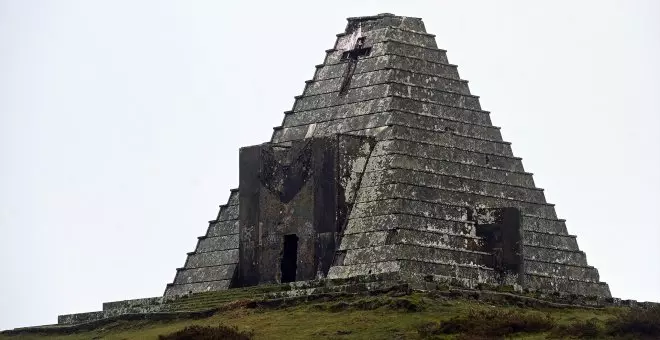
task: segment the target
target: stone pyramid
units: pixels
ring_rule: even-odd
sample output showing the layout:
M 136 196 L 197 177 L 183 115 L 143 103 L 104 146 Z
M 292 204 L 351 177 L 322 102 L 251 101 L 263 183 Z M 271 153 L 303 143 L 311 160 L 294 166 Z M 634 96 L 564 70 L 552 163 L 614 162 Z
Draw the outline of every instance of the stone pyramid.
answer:
M 568 233 L 564 220 L 558 218 L 553 205 L 546 202 L 543 190 L 535 186 L 531 173 L 525 171 L 520 158 L 513 155 L 510 143 L 503 140 L 499 128 L 491 124 L 490 113 L 481 109 L 478 97 L 470 93 L 467 81 L 460 79 L 456 65 L 449 64 L 445 51 L 437 48 L 434 35 L 427 33 L 420 18 L 383 15 L 349 18 L 345 32 L 337 35 L 336 42 L 294 103 L 268 143 L 240 149 L 240 187 L 231 191 L 229 198 L 189 256 L 165 291 L 165 297 L 270 283 L 369 276 L 393 277 L 418 285 L 449 280 L 472 287 L 482 284 L 605 297 L 611 296 L 608 285 L 600 281 L 597 269 L 588 265 L 584 251 L 580 251 L 575 236 Z

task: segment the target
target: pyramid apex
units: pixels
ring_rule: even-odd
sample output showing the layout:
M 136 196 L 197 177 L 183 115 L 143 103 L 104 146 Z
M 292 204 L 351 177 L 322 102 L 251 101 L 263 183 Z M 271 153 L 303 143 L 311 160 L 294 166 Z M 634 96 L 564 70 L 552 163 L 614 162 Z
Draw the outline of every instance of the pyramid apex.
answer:
M 347 18 L 348 23 L 344 33 L 342 34 L 350 34 L 359 29 L 363 32 L 373 30 L 390 27 L 396 27 L 414 31 L 426 32 L 422 19 L 415 17 L 400 16 L 390 13 L 382 13 L 369 16 L 351 17 Z

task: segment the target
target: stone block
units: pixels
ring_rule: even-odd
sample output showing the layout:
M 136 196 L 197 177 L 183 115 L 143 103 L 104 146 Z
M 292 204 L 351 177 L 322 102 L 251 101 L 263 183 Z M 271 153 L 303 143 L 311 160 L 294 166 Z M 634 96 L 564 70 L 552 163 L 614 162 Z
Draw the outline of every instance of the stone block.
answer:
M 396 154 L 381 156 L 372 156 L 367 166 L 366 171 L 381 171 L 389 169 L 405 169 L 430 173 L 440 175 L 453 176 L 459 178 L 464 178 L 485 181 L 529 188 L 535 188 L 533 181 L 532 175 L 528 173 L 508 171 L 488 168 L 448 161 L 430 159 L 406 155 Z
M 425 217 L 432 217 L 438 219 L 457 221 L 467 221 L 467 208 L 411 200 L 401 199 L 375 199 L 377 200 L 366 202 L 356 203 L 351 213 L 350 218 L 372 217 L 375 216 L 393 214 L 407 214 Z
M 238 234 L 233 234 L 231 235 L 206 237 L 198 241 L 197 247 L 195 251 L 197 253 L 201 253 L 213 251 L 235 249 L 239 248 L 239 238 Z
M 389 132 L 389 136 L 383 136 L 383 139 L 400 139 L 412 141 L 425 144 L 438 145 L 450 147 L 455 147 L 464 150 L 509 157 L 513 157 L 510 144 L 511 143 L 486 140 L 465 136 L 452 132 L 442 132 L 398 125 L 393 125 Z
M 165 298 L 171 298 L 179 296 L 203 292 L 224 290 L 228 289 L 230 284 L 230 280 L 221 280 L 215 281 L 194 283 L 175 285 L 169 286 L 165 293 Z
M 195 253 L 188 256 L 185 266 L 185 268 L 196 268 L 209 266 L 216 265 L 238 263 L 238 249 L 232 249 L 228 250 L 213 251 L 202 253 Z
M 236 264 L 232 264 L 228 265 L 222 265 L 197 268 L 185 268 L 178 271 L 173 284 L 186 284 L 202 282 L 224 280 L 231 280 L 234 274 L 236 268 Z
M 409 98 L 416 100 L 435 103 L 473 110 L 481 110 L 479 98 L 475 96 L 456 93 L 408 85 L 393 82 L 390 86 L 390 93 L 395 96 Z
M 474 124 L 479 124 L 489 126 L 491 125 L 490 115 L 487 111 L 466 109 L 437 103 L 426 102 L 410 98 L 406 96 L 393 96 L 391 99 L 390 109 L 409 112 L 441 117 Z
M 351 234 L 372 232 L 375 231 L 384 231 L 403 228 L 412 228 L 417 230 L 445 234 L 475 236 L 474 226 L 472 222 L 447 220 L 404 214 L 391 214 L 366 217 L 361 218 L 353 217 L 349 220 L 344 236 L 345 237 Z
M 232 234 L 238 234 L 239 230 L 239 220 L 229 220 L 227 221 L 221 221 L 212 223 L 207 230 L 206 236 L 210 237 L 231 235 Z

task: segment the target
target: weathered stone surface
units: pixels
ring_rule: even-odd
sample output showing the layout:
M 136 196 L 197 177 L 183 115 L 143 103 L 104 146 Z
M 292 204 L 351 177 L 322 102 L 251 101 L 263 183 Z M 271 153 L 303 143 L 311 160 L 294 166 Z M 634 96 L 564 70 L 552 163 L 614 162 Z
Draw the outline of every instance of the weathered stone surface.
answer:
M 378 42 L 366 42 L 365 46 L 372 48 L 370 56 L 373 57 L 388 55 L 397 55 L 410 57 L 435 63 L 448 64 L 446 53 L 446 51 L 417 45 L 411 43 L 389 39 Z M 328 52 L 324 64 L 327 65 L 336 64 L 340 62 L 342 54 L 346 51 L 333 49 Z
M 392 96 L 390 108 L 394 110 L 441 117 L 469 123 L 478 124 L 487 126 L 491 126 L 490 114 L 486 111 L 461 108 L 441 103 L 434 103 L 417 100 L 404 96 Z
M 543 191 L 527 188 L 478 180 L 455 177 L 450 175 L 437 174 L 407 169 L 390 169 L 392 170 L 373 171 L 366 173 L 363 179 L 363 187 L 399 183 L 410 184 L 420 186 L 427 188 L 434 188 L 448 190 L 456 192 L 463 192 L 492 197 L 498 197 L 521 201 L 525 201 L 542 204 L 546 203 L 544 198 Z
M 305 125 L 318 122 L 334 120 L 363 115 L 387 111 L 392 98 L 378 98 L 376 99 L 362 101 L 343 105 L 305 111 L 294 111 L 286 114 L 282 126 L 287 127 Z
M 381 171 L 389 169 L 404 169 L 430 173 L 440 175 L 444 175 L 503 184 L 528 188 L 534 188 L 534 182 L 530 173 L 501 170 L 450 161 L 436 160 L 401 154 L 389 154 L 382 156 L 372 156 L 369 161 L 366 171 Z
M 382 215 L 395 214 L 399 213 L 454 221 L 467 221 L 468 212 L 467 208 L 413 200 L 401 199 L 382 199 L 366 202 L 356 203 L 350 216 L 351 219 L 356 218 L 377 216 Z
M 390 94 L 396 96 L 409 98 L 421 101 L 441 103 L 461 108 L 473 110 L 481 110 L 481 109 L 478 97 L 471 95 L 466 95 L 445 91 L 427 88 L 408 85 L 392 82 L 390 86 Z
M 502 138 L 500 129 L 492 126 L 488 127 L 447 118 L 447 119 L 435 116 L 423 115 L 401 111 L 393 111 L 392 117 L 389 123 L 392 125 L 397 125 L 435 131 L 450 131 L 462 136 L 468 137 L 472 137 L 483 140 L 491 140 L 497 142 L 502 142 Z
M 200 253 L 212 251 L 234 249 L 238 248 L 239 246 L 238 234 L 232 234 L 234 235 L 217 236 L 205 237 L 199 240 L 196 250 L 196 253 Z
M 531 289 L 546 291 L 564 292 L 586 296 L 594 296 L 609 297 L 610 293 L 608 285 L 602 282 L 594 283 L 596 282 L 583 281 L 561 277 L 530 274 L 527 274 L 525 280 L 527 287 Z
M 108 302 L 103 303 L 103 311 L 118 310 L 141 310 L 139 309 L 146 310 L 152 309 L 163 301 L 163 296 L 146 298 L 127 300 Z
M 317 123 L 307 125 L 292 127 L 286 127 L 279 130 L 275 131 L 273 139 L 277 142 L 293 141 L 313 137 L 320 137 L 343 133 L 351 132 L 355 130 L 359 130 L 377 127 L 386 126 L 390 120 L 392 113 L 388 112 L 382 112 L 373 114 Z
M 348 265 L 363 263 L 381 262 L 397 260 L 406 260 L 427 262 L 434 263 L 450 264 L 457 263 L 469 265 L 481 265 L 487 261 L 486 258 L 491 256 L 489 253 L 450 248 L 431 247 L 407 244 L 393 244 L 373 247 L 347 250 L 343 264 Z
M 228 289 L 230 284 L 230 280 L 220 280 L 218 281 L 200 282 L 196 283 L 178 284 L 170 286 L 165 292 L 164 296 L 167 298 L 171 298 L 175 297 L 189 294 L 205 292 L 210 291 L 215 291 Z
M 569 279 L 574 279 L 592 282 L 599 282 L 599 276 L 598 271 L 593 267 L 589 266 L 559 265 L 555 263 L 537 261 L 529 259 L 526 259 L 525 264 L 526 273 L 541 275 L 549 275 L 555 277 Z
M 227 221 L 214 222 L 212 223 L 207 230 L 206 236 L 210 237 L 231 235 L 232 234 L 238 234 L 239 230 L 239 224 L 238 220 L 231 220 Z
M 228 288 L 238 262 L 238 230 L 239 194 L 238 189 L 232 189 L 226 205 L 221 205 L 216 219 L 210 222 L 205 236 L 199 238 L 195 251 L 188 254 L 184 267 L 177 270 L 173 283 L 167 286 L 164 296 L 170 297 L 187 294 L 191 291 L 196 292 Z
M 94 312 L 83 313 L 62 315 L 58 315 L 58 325 L 72 325 L 79 324 L 130 313 L 151 313 L 159 311 L 164 297 L 153 297 L 151 298 L 147 298 L 109 302 L 103 303 L 103 310 Z
M 413 141 L 401 139 L 391 139 L 379 142 L 376 146 L 373 155 L 378 156 L 390 154 L 403 154 L 416 156 L 431 159 L 451 161 L 494 169 L 507 170 L 517 172 L 524 172 L 524 169 L 519 158 L 482 153 L 475 152 L 448 146 L 418 143 Z M 537 191 L 542 191 L 542 189 L 535 189 Z
M 432 130 L 411 127 L 393 124 L 390 129 L 383 131 L 383 136 L 379 139 L 400 139 L 412 141 L 425 144 L 453 147 L 464 150 L 509 157 L 513 157 L 510 144 L 506 142 L 501 142 L 460 135 L 455 132 L 447 131 L 443 132 Z
M 229 265 L 222 265 L 199 268 L 185 268 L 179 271 L 175 277 L 174 284 L 187 284 L 201 282 L 224 280 L 231 280 L 233 276 L 236 265 L 234 263 Z
M 238 205 L 230 205 L 232 206 L 228 206 L 222 207 L 218 216 L 217 221 L 221 221 L 236 220 L 238 217 L 238 212 L 239 210 Z
M 522 223 L 528 228 L 524 235 L 524 239 L 527 244 L 535 246 L 544 246 L 558 249 L 571 250 L 575 251 L 579 249 L 577 242 L 576 237 L 572 235 L 565 235 L 555 234 L 536 232 L 529 228 L 525 223 L 527 220 Z
M 545 247 L 527 245 L 524 250 L 525 258 L 533 260 L 545 261 L 554 263 L 581 266 L 587 266 L 586 255 L 581 251 L 575 251 Z
M 411 228 L 422 231 L 435 232 L 445 234 L 475 236 L 475 231 L 473 223 L 469 221 L 458 221 L 435 218 L 431 218 L 399 213 L 382 215 L 358 218 L 353 216 L 349 221 L 344 235 L 345 237 L 351 234 L 366 233 L 376 231 L 385 231 L 394 229 Z
M 460 79 L 456 65 L 449 64 L 445 50 L 437 49 L 433 35 L 426 33 L 421 19 L 381 15 L 349 19 L 345 33 L 338 35 L 335 44 L 284 118 L 282 125 L 274 130 L 270 145 L 284 175 L 271 176 L 269 187 L 275 194 L 249 209 L 241 203 L 256 192 L 255 180 L 241 182 L 241 192 L 233 191 L 227 205 L 223 207 L 175 280 L 172 292 L 211 289 L 200 281 L 207 280 L 218 283 L 217 289 L 229 286 L 240 252 L 262 255 L 244 263 L 242 275 L 246 277 L 254 273 L 266 282 L 279 282 L 278 270 L 285 248 L 281 235 L 294 232 L 300 238 L 298 279 L 308 279 L 318 275 L 339 278 L 388 273 L 413 281 L 457 280 L 469 286 L 481 284 L 510 284 L 520 288 L 609 296 L 607 285 L 600 282 L 597 270 L 587 265 L 586 256 L 579 249 L 575 236 L 569 235 L 564 221 L 557 217 L 553 204 L 547 203 L 543 190 L 536 187 L 531 173 L 526 172 L 520 158 L 514 156 L 510 144 L 502 139 L 500 129 L 492 125 L 489 112 L 482 110 L 477 96 L 471 94 L 467 81 Z M 294 179 L 307 171 L 290 169 L 304 163 L 294 160 L 295 148 L 339 135 L 339 146 L 326 165 L 336 170 L 322 181 L 308 182 Z M 337 188 L 338 201 L 318 199 L 315 193 L 320 186 Z M 317 206 L 323 206 L 332 223 L 318 222 Z M 374 141 L 357 147 L 363 140 L 345 135 L 372 136 Z M 314 263 L 332 262 L 318 272 Z M 314 254 L 328 252 L 336 254 L 317 258 Z M 255 177 L 263 183 L 264 173 Z
M 609 297 L 609 289 L 578 247 L 577 241 L 534 182 L 490 118 L 490 113 L 481 109 L 478 97 L 471 94 L 467 80 L 461 80 L 456 66 L 448 63 L 446 51 L 438 49 L 433 34 L 427 34 L 422 19 L 385 14 L 350 19 L 324 60 L 273 134 L 270 143 L 241 149 L 241 188 L 232 190 L 229 197 L 196 246 L 165 291 L 164 301 L 183 295 L 258 284 L 331 278 L 385 277 L 423 288 L 441 281 L 458 282 L 470 288 L 482 284 L 505 285 L 541 291 Z M 104 303 L 104 311 L 60 316 L 59 324 L 75 324 L 128 313 L 159 311 L 163 297 Z M 321 291 L 304 283 L 287 296 Z
M 333 262 L 339 240 L 352 206 L 359 183 L 375 141 L 367 138 L 334 134 L 332 137 L 316 138 L 291 143 L 288 148 L 278 148 L 271 143 L 240 149 L 240 221 L 239 272 L 234 284 L 238 286 L 250 286 L 259 284 L 308 280 L 326 276 Z
M 553 206 L 546 203 L 534 203 L 518 200 L 491 196 L 476 192 L 449 190 L 433 188 L 415 185 L 397 183 L 366 187 L 362 187 L 359 194 L 356 202 L 362 202 L 372 200 L 376 197 L 379 199 L 386 198 L 402 198 L 427 202 L 470 207 L 476 206 L 499 207 L 518 207 L 527 214 L 537 216 L 548 218 L 556 218 L 556 214 Z
M 238 259 L 238 248 L 234 249 L 226 250 L 203 252 L 205 253 L 193 253 L 188 256 L 185 266 L 185 268 L 194 268 L 205 267 L 215 265 L 237 263 Z
M 563 235 L 567 235 L 567 230 L 566 225 L 564 220 L 556 219 L 547 219 L 534 216 L 528 215 L 523 214 L 523 223 L 528 230 L 532 230 L 541 232 L 557 234 Z
M 80 313 L 74 314 L 58 315 L 58 324 L 62 325 L 66 325 L 77 324 L 91 321 L 100 319 L 106 316 L 103 311 L 95 311 L 97 312 Z

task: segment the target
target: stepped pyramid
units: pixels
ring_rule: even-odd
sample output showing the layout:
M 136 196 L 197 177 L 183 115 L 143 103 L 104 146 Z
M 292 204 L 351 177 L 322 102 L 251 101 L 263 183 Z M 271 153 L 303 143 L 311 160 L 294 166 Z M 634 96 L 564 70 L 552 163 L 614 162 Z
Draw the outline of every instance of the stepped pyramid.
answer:
M 234 189 L 187 259 L 165 291 L 165 297 L 271 283 L 370 276 L 393 277 L 416 284 L 445 281 L 458 282 L 473 287 L 482 284 L 605 297 L 611 296 L 607 283 L 600 282 L 598 271 L 587 263 L 585 253 L 579 250 L 575 236 L 568 234 L 565 221 L 557 217 L 553 204 L 547 203 L 542 189 L 536 187 L 531 173 L 525 172 L 520 158 L 513 156 L 510 143 L 503 140 L 499 128 L 491 124 L 489 112 L 482 110 L 477 96 L 470 94 L 467 81 L 460 79 L 456 65 L 449 64 L 445 51 L 437 48 L 434 35 L 427 33 L 420 18 L 384 14 L 349 19 L 344 33 L 338 34 L 334 48 L 327 50 L 323 64 L 317 65 L 313 79 L 306 81 L 305 89 L 267 143 L 240 149 L 240 189 Z

